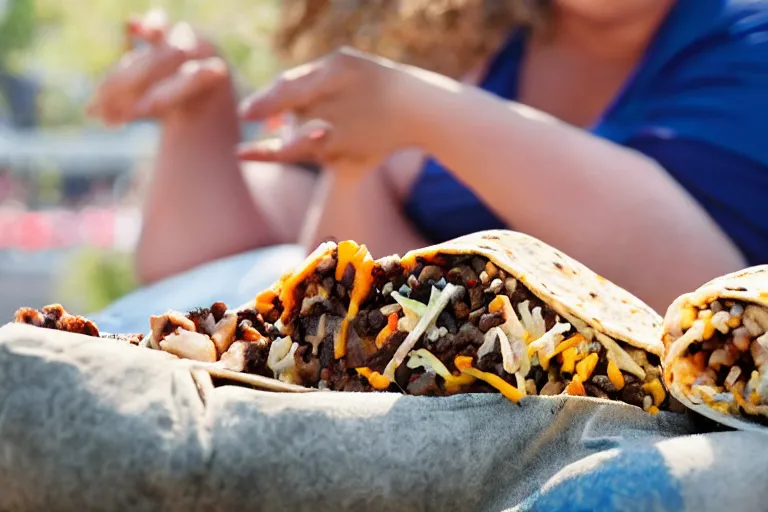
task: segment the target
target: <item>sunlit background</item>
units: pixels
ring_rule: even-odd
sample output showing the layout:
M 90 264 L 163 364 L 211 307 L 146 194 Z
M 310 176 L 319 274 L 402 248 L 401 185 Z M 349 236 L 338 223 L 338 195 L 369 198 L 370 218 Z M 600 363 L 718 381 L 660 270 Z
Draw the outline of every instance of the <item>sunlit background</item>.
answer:
M 264 83 L 278 68 L 269 46 L 270 31 L 277 17 L 277 0 L 216 0 L 171 0 L 154 2 L 118 0 L 93 0 L 86 2 L 64 2 L 60 0 L 0 0 L 0 325 L 10 319 L 15 309 L 22 305 L 38 307 L 53 301 L 65 303 L 70 311 L 93 312 L 136 287 L 130 258 L 138 235 L 140 216 L 140 187 L 151 165 L 157 139 L 157 127 L 152 123 L 137 123 L 118 129 L 107 129 L 84 116 L 84 108 L 97 83 L 124 50 L 124 21 L 132 14 L 144 13 L 149 7 L 164 7 L 170 20 L 186 20 L 215 42 L 237 71 L 237 87 L 242 95 Z

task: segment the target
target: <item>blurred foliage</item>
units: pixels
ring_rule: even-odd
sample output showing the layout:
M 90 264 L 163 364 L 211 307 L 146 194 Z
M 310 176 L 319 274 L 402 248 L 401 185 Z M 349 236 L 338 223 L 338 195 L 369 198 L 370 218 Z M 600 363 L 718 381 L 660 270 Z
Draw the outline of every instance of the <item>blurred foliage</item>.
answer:
M 43 123 L 49 126 L 83 122 L 82 107 L 90 92 L 100 78 L 124 51 L 124 24 L 130 15 L 143 13 L 154 6 L 165 9 L 171 21 L 185 20 L 212 40 L 236 71 L 238 82 L 257 88 L 273 75 L 277 66 L 271 47 L 271 32 L 277 20 L 279 0 L 252 0 L 246 3 L 235 0 L 157 0 L 94 0 L 87 2 L 63 2 L 59 0 L 0 0 L 23 6 L 35 6 L 31 16 L 15 15 L 22 20 L 9 32 L 0 24 L 0 59 L 3 49 L 24 49 L 13 53 L 14 69 L 33 73 L 41 79 L 43 90 L 40 107 Z
M 9 66 L 8 59 L 14 52 L 28 48 L 33 41 L 37 25 L 34 0 L 0 0 L 0 69 Z
M 91 312 L 99 311 L 117 299 L 137 288 L 138 284 L 134 273 L 132 255 L 89 247 L 84 247 L 74 254 L 71 260 L 63 267 L 67 269 L 56 288 L 55 295 L 57 302 L 76 305 L 76 310 Z

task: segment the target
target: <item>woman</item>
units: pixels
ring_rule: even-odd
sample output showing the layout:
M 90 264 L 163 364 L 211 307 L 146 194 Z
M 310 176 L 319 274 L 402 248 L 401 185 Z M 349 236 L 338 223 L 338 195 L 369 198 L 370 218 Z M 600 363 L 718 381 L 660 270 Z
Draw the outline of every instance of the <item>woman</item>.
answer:
M 465 84 L 434 73 L 349 50 L 339 51 L 287 72 L 242 107 L 245 119 L 260 120 L 291 111 L 305 121 L 287 141 L 252 144 L 239 149 L 241 159 L 285 163 L 313 160 L 323 165 L 320 191 L 322 204 L 311 209 L 301 241 L 310 246 L 326 236 L 363 240 L 376 257 L 481 229 L 508 227 L 524 231 L 562 249 L 663 311 L 675 296 L 716 275 L 768 259 L 768 222 L 757 210 L 767 186 L 768 153 L 758 141 L 760 124 L 768 108 L 768 8 L 765 3 L 734 0 L 558 0 L 525 3 L 533 12 L 508 8 L 508 37 L 498 49 L 464 69 Z M 119 69 L 106 82 L 97 106 L 120 79 L 142 85 L 123 97 L 138 99 L 121 121 L 147 116 L 162 116 L 165 130 L 156 176 L 145 212 L 148 219 L 139 249 L 138 266 L 142 278 L 152 281 L 208 260 L 258 246 L 289 240 L 290 233 L 271 228 L 265 213 L 287 201 L 251 202 L 230 149 L 238 137 L 230 87 L 210 85 L 226 76 L 225 67 L 200 45 L 167 51 L 162 41 L 149 66 Z M 478 23 L 501 24 L 499 16 L 469 16 Z M 146 30 L 148 39 L 165 41 L 162 30 Z M 178 73 L 167 72 L 169 62 L 186 62 Z M 418 151 L 395 152 L 415 147 L 434 157 L 423 162 Z M 173 75 L 147 93 L 147 82 Z M 206 100 L 183 102 L 202 91 L 207 90 Z M 290 190 L 293 205 L 309 201 Z M 323 15 L 307 11 L 317 27 Z

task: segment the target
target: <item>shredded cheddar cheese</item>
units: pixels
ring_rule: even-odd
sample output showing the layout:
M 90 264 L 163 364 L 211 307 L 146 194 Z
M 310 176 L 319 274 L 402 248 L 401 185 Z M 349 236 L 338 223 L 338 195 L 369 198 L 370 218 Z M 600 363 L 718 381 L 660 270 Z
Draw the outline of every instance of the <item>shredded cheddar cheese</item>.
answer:
M 653 398 L 654 404 L 656 406 L 660 406 L 666 398 L 666 393 L 659 379 L 653 379 L 651 382 L 643 384 L 642 389 L 648 393 L 650 393 Z
M 463 386 L 471 384 L 475 381 L 475 377 L 470 375 L 461 373 L 458 375 L 453 375 L 437 357 L 426 349 L 419 349 L 412 352 L 409 360 L 407 366 L 412 369 L 420 366 L 433 371 L 443 379 L 445 383 L 445 390 L 451 394 L 459 392 Z
M 296 305 L 295 288 L 313 273 L 322 259 L 322 255 L 330 253 L 333 247 L 333 243 L 323 243 L 305 259 L 306 264 L 296 272 L 284 276 L 281 280 L 279 299 L 283 307 L 283 313 L 281 317 L 282 324 L 287 326 L 289 317 L 292 313 Z
M 568 394 L 572 396 L 586 396 L 586 391 L 582 383 L 581 379 L 578 375 L 574 375 L 573 379 L 568 385 L 566 389 Z
M 585 354 L 578 354 L 576 347 L 570 347 L 562 352 L 562 356 L 563 362 L 561 368 L 561 373 L 574 373 L 575 369 L 575 363 L 585 357 Z
M 506 303 L 509 303 L 509 298 L 505 295 L 498 295 L 489 303 L 488 308 L 489 312 L 492 313 L 498 312 L 503 310 Z
M 391 335 L 397 332 L 398 318 L 398 313 L 393 313 L 388 316 L 387 320 L 387 324 L 378 334 L 375 341 L 376 346 L 380 349 L 384 346 Z
M 693 324 L 696 319 L 696 313 L 693 307 L 687 307 L 681 311 L 680 326 L 682 330 L 686 330 L 690 328 Z
M 557 345 L 555 349 L 552 353 L 547 355 L 547 358 L 550 359 L 554 357 L 564 351 L 571 348 L 576 347 L 582 342 L 586 340 L 582 335 L 577 333 Z
M 358 243 L 350 240 L 340 241 L 337 247 L 337 265 L 335 271 L 335 277 L 336 281 L 340 281 L 349 263 L 352 263 L 355 255 L 359 249 Z
M 711 339 L 714 334 L 716 329 L 715 325 L 711 321 L 711 315 L 704 319 L 704 323 L 703 340 L 707 340 Z
M 337 280 L 341 279 L 346 265 L 351 263 L 355 269 L 355 275 L 352 289 L 349 295 L 350 299 L 347 315 L 342 321 L 339 332 L 334 341 L 334 355 L 337 360 L 346 355 L 346 346 L 349 324 L 359 311 L 360 303 L 369 295 L 373 281 L 371 273 L 374 265 L 374 261 L 365 245 L 359 246 L 353 242 L 345 241 L 339 243 L 338 260 L 336 272 Z M 356 252 L 350 257 L 349 253 L 357 246 Z
M 704 372 L 707 362 L 707 354 L 704 350 L 696 353 L 693 357 L 693 362 L 697 369 Z
M 501 392 L 501 394 L 516 404 L 524 395 L 516 387 L 510 384 L 497 375 L 481 371 L 471 366 L 473 360 L 468 356 L 457 356 L 454 361 L 455 366 L 463 373 L 484 381 Z
M 733 396 L 735 401 L 739 407 L 746 410 L 747 408 L 747 404 L 742 395 L 737 391 L 732 391 Z
M 607 375 L 610 381 L 617 390 L 621 390 L 625 384 L 624 378 L 615 362 L 609 360 L 607 370 Z
M 255 302 L 255 308 L 260 314 L 265 314 L 271 311 L 274 307 L 273 301 L 278 295 L 274 290 L 270 289 L 264 291 L 257 296 Z
M 576 364 L 576 372 L 583 383 L 589 380 L 598 362 L 599 357 L 597 353 L 592 353 L 584 359 Z
M 380 372 L 373 371 L 366 367 L 356 368 L 357 373 L 366 378 L 374 389 L 380 390 L 384 390 L 388 389 L 391 383 L 387 378 L 379 373 Z

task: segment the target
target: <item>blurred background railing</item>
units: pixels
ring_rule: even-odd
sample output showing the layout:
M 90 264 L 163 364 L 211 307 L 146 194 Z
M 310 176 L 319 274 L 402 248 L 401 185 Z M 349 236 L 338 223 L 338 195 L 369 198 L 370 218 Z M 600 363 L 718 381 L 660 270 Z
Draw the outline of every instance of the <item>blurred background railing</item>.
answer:
M 237 87 L 244 93 L 261 84 L 277 70 L 269 45 L 269 31 L 275 22 L 277 0 L 236 1 L 172 0 L 158 1 L 98 0 L 86 2 L 63 2 L 59 0 L 0 0 L 0 324 L 10 319 L 15 309 L 23 304 L 38 307 L 53 301 L 66 303 L 66 308 L 83 313 L 97 310 L 135 287 L 131 258 L 140 223 L 140 190 L 150 170 L 159 132 L 154 123 L 141 123 L 110 130 L 85 118 L 84 107 L 102 76 L 124 50 L 124 23 L 130 14 L 144 13 L 150 7 L 163 7 L 171 20 L 187 20 L 213 40 L 237 71 Z

